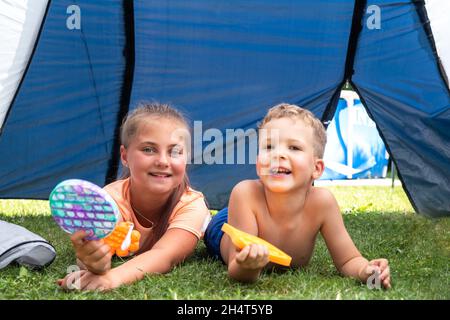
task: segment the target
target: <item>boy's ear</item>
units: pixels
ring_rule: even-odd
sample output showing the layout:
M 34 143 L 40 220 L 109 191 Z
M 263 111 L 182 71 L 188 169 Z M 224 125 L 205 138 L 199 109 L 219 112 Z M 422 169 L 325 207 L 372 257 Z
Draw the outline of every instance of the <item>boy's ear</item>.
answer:
M 323 159 L 316 159 L 315 162 L 315 169 L 313 173 L 313 179 L 315 180 L 320 178 L 324 171 L 325 167 L 325 165 Z
M 127 151 L 125 147 L 122 144 L 120 147 L 120 153 L 122 165 L 125 167 L 128 167 L 127 155 Z

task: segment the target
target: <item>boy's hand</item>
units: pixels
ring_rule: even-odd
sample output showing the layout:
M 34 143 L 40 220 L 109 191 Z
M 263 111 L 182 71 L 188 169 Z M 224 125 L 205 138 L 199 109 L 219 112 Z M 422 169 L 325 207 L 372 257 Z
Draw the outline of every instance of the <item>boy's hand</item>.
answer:
M 380 283 L 382 284 L 384 288 L 389 289 L 391 288 L 390 277 L 390 269 L 388 264 L 388 260 L 383 258 L 381 259 L 377 259 L 371 260 L 367 266 L 365 268 L 364 272 L 368 279 L 374 272 L 378 272 L 379 276 Z
M 101 240 L 96 240 L 88 241 L 85 239 L 87 235 L 84 231 L 76 231 L 70 238 L 75 249 L 77 258 L 84 264 L 87 269 L 93 273 L 98 274 L 103 274 L 111 269 L 111 259 L 112 255 L 110 251 L 110 247 Z
M 235 257 L 236 261 L 242 268 L 249 269 L 261 269 L 269 263 L 269 252 L 268 248 L 264 245 L 258 244 L 252 244 L 243 248 Z

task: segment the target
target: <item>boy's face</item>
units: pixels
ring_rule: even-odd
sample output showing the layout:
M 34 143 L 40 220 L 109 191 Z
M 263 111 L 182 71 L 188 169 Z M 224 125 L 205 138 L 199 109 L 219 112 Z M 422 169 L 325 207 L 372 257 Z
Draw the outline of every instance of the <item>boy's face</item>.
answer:
M 313 142 L 314 142 L 313 129 L 301 120 L 286 118 L 272 119 L 260 130 L 259 141 L 259 153 L 257 159 L 257 173 L 265 187 L 274 192 L 288 192 L 311 185 L 312 181 L 320 177 L 324 168 L 322 159 L 318 159 L 314 154 Z

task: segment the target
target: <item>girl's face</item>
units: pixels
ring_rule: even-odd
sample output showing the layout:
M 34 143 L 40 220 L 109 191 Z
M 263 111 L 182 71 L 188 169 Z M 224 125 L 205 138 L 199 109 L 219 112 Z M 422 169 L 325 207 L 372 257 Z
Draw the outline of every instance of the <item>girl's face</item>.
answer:
M 186 171 L 187 155 L 187 135 L 188 131 L 183 124 L 176 120 L 152 116 L 144 117 L 139 123 L 137 133 L 130 140 L 128 148 L 121 146 L 121 155 L 122 165 L 129 167 L 131 181 L 136 189 L 154 194 L 165 195 L 169 194 L 182 183 Z
M 289 192 L 299 188 L 303 188 L 311 184 L 312 180 L 319 178 L 323 170 L 323 160 L 319 159 L 314 155 L 313 138 L 313 129 L 309 126 L 305 125 L 301 120 L 296 120 L 288 118 L 281 118 L 269 121 L 260 132 L 259 145 L 259 152 L 257 160 L 257 173 L 264 185 L 273 192 Z

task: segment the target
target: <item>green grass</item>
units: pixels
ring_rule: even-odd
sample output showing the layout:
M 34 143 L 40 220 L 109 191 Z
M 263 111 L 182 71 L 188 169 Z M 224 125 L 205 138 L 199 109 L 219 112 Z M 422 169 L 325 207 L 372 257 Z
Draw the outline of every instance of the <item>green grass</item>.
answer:
M 21 225 L 49 240 L 57 250 L 57 259 L 42 271 L 32 271 L 16 265 L 12 265 L 0 271 L 0 299 L 212 299 L 450 299 L 450 274 L 449 270 L 450 252 L 450 218 L 430 220 L 414 213 L 402 189 L 398 186 L 393 190 L 389 187 L 330 187 L 340 204 L 347 228 L 354 241 L 364 256 L 370 259 L 384 257 L 390 260 L 393 287 L 390 291 L 368 289 L 365 285 L 352 279 L 341 277 L 336 271 L 323 240 L 319 237 L 310 265 L 305 269 L 280 272 L 265 273 L 257 283 L 249 285 L 238 283 L 229 279 L 224 265 L 208 257 L 203 242 L 199 243 L 194 255 L 167 275 L 154 275 L 134 284 L 105 293 L 93 292 L 63 292 L 57 288 L 55 281 L 66 274 L 67 267 L 75 263 L 75 258 L 68 236 L 60 230 L 52 220 L 46 201 L 0 200 L 0 219 Z M 113 264 L 120 264 L 121 260 L 115 260 Z

